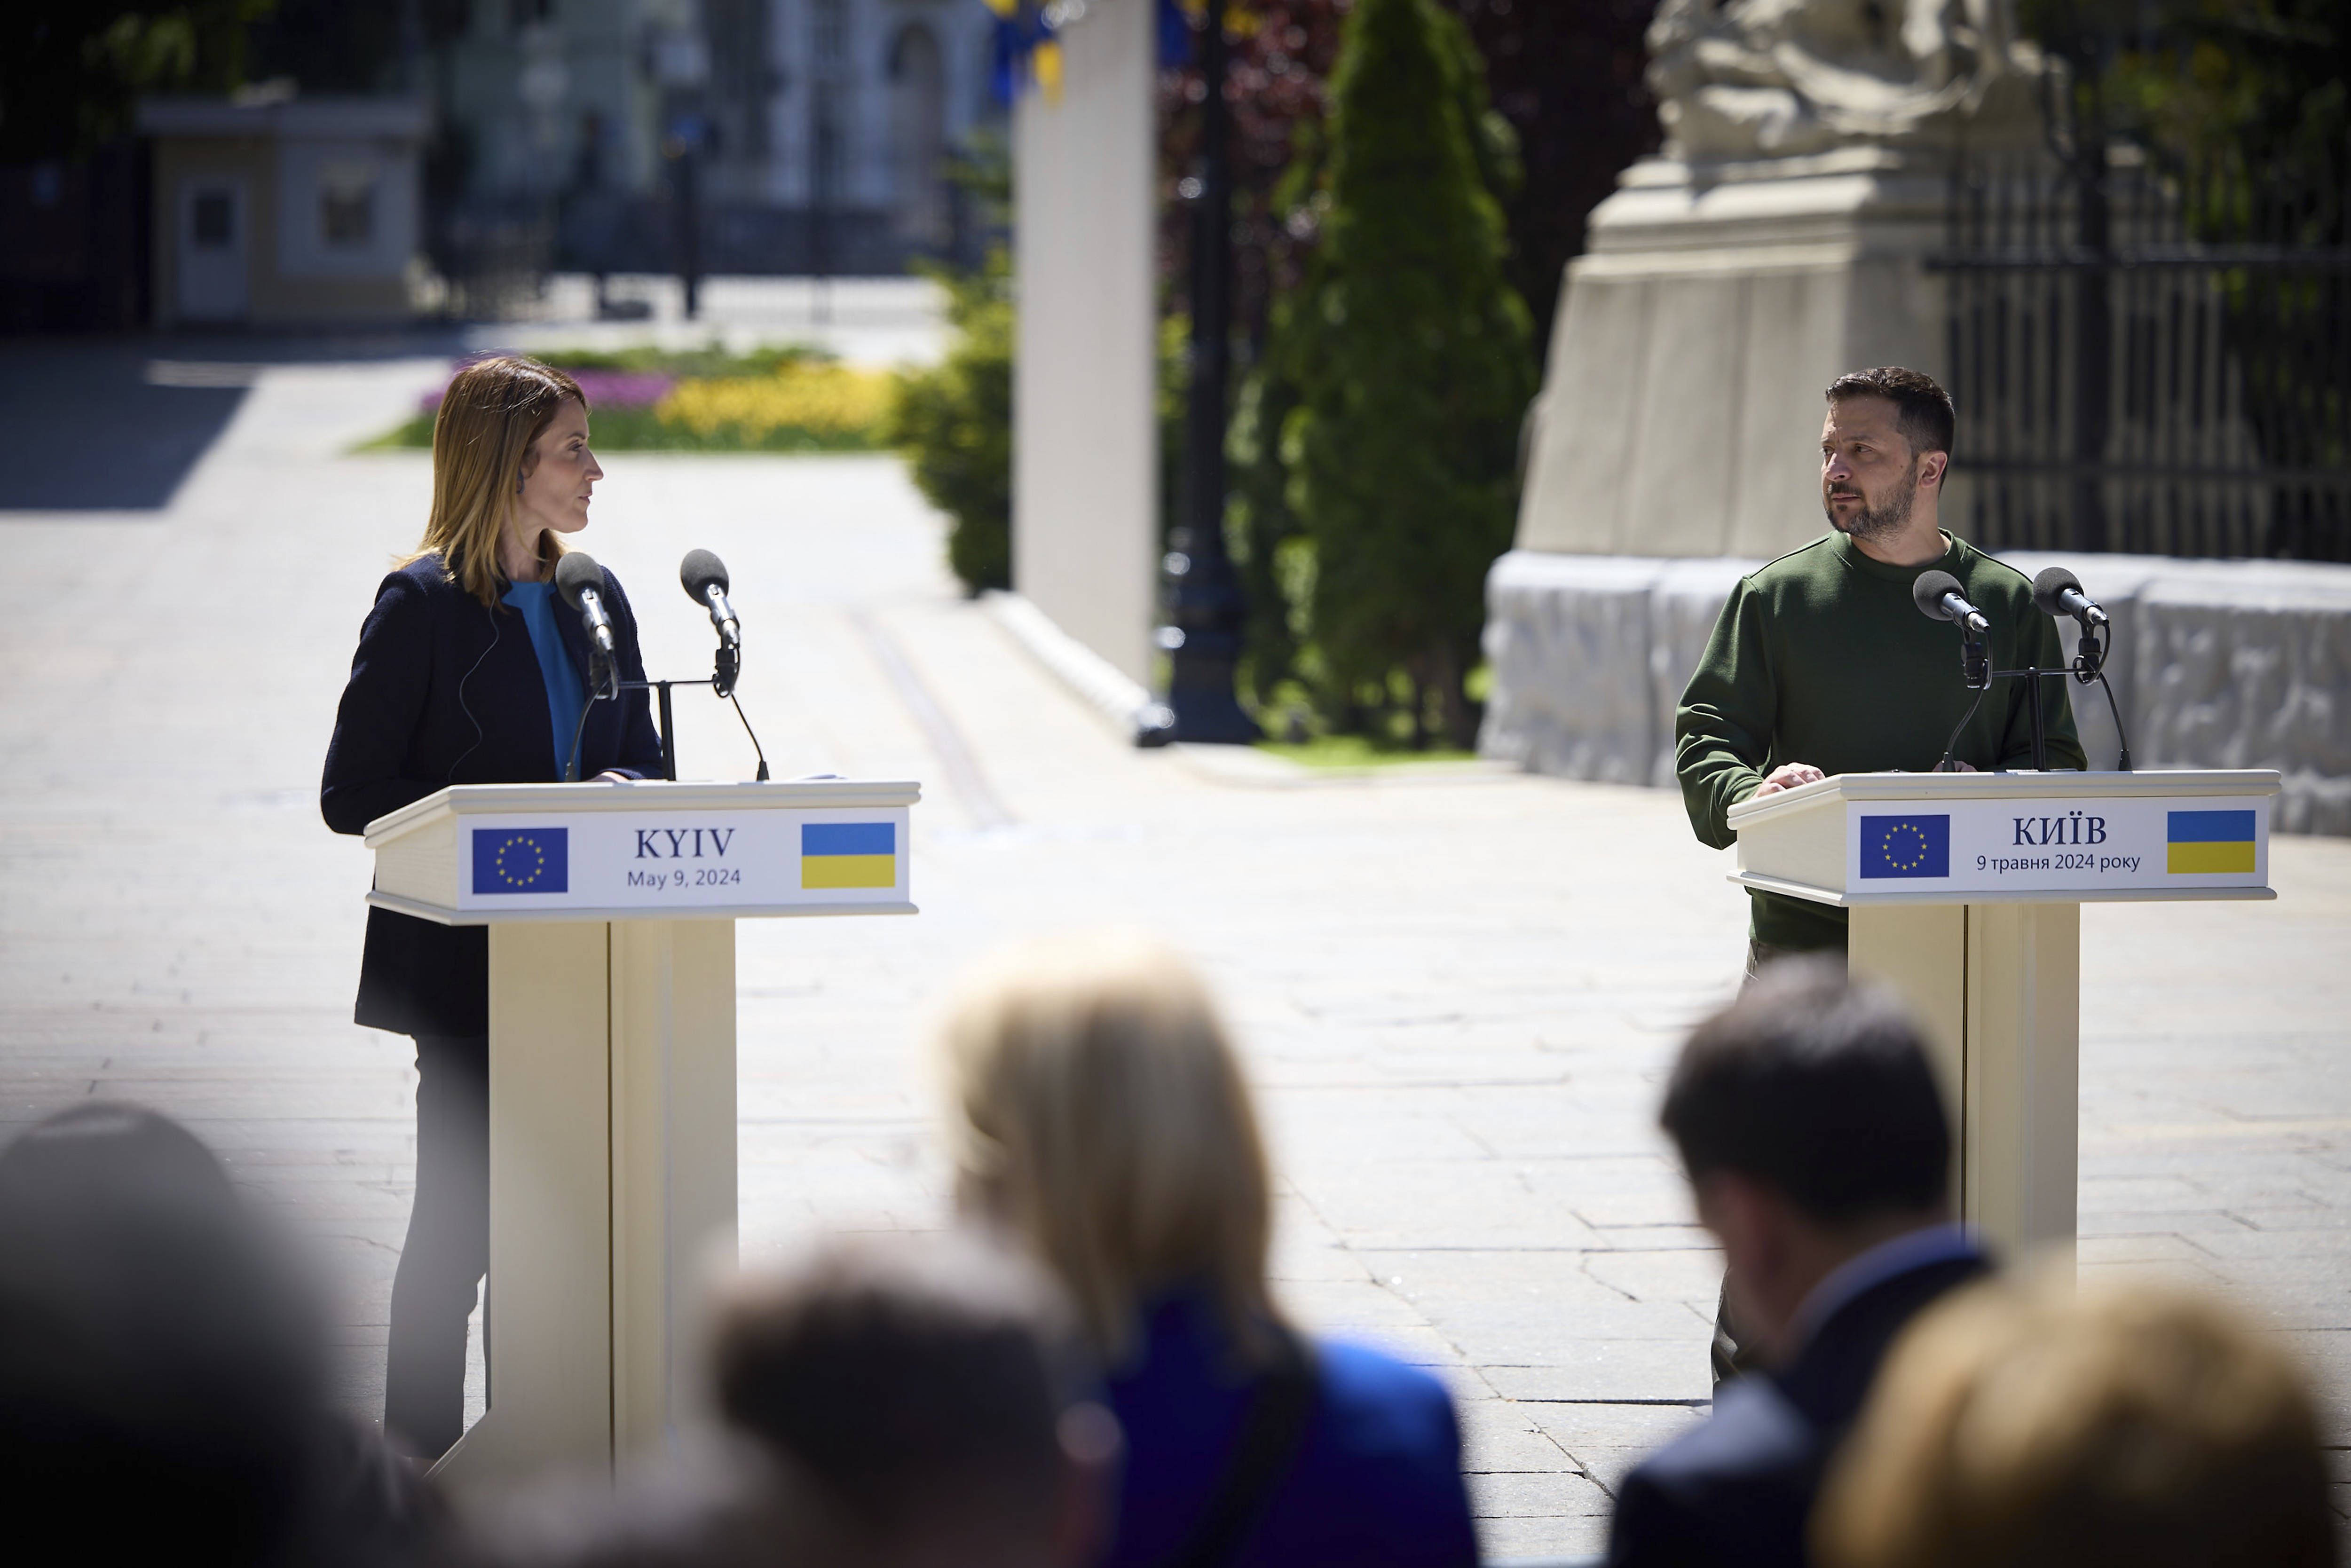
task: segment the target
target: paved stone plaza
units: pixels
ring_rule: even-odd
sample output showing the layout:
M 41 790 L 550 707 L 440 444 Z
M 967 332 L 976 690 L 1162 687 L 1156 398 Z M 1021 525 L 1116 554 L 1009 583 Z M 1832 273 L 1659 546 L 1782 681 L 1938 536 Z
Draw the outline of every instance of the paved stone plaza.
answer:
M 709 628 L 674 587 L 678 556 L 704 545 L 728 561 L 748 643 L 744 698 L 779 778 L 813 771 L 918 779 L 912 919 L 745 923 L 740 931 L 743 1244 L 755 1262 L 816 1228 L 932 1228 L 947 1211 L 925 1012 L 966 958 L 1011 934 L 1116 922 L 1159 930 L 1197 958 L 1224 995 L 1265 1100 L 1282 1178 L 1278 1264 L 1285 1300 L 1313 1327 L 1366 1338 L 1442 1371 L 1461 1400 L 1487 1550 L 1504 1558 L 1596 1549 L 1614 1479 L 1634 1457 L 1704 1409 L 1707 1333 L 1719 1271 L 1651 1120 L 1660 1073 L 1686 1024 L 1727 994 L 1743 949 L 1743 906 L 1668 793 L 1547 780 L 1470 764 L 1309 777 L 1250 754 L 1137 753 L 1058 685 L 944 575 L 938 528 L 890 458 L 686 458 L 613 454 L 584 546 L 625 580 L 655 673 L 705 674 Z M 164 507 L 117 511 L 106 467 L 1 487 L 0 648 L 10 684 L 0 718 L 0 1132 L 88 1095 L 139 1099 L 186 1119 L 315 1241 L 338 1303 L 345 1396 L 357 1409 L 379 1405 L 386 1296 L 407 1213 L 413 1134 L 407 1041 L 351 1026 L 368 856 L 319 824 L 316 782 L 350 647 L 387 559 L 415 541 L 429 492 L 423 455 L 340 454 L 400 416 L 443 371 L 434 358 L 288 363 L 247 375 L 188 348 L 177 371 L 121 356 L 77 370 L 52 349 L 0 360 L 0 403 L 80 397 L 87 460 L 137 465 L 168 435 L 204 454 Z M 2351 1064 L 2342 1061 L 2351 939 L 2351 841 L 2282 838 L 2273 849 L 2276 904 L 2092 906 L 2084 919 L 2082 1261 L 2089 1270 L 2158 1270 L 2220 1285 L 2288 1335 L 2317 1370 L 2338 1433 L 2351 1406 Z M 748 778 L 751 754 L 716 703 L 686 693 L 680 749 L 689 776 Z M 171 390 L 214 398 L 192 425 L 172 423 Z

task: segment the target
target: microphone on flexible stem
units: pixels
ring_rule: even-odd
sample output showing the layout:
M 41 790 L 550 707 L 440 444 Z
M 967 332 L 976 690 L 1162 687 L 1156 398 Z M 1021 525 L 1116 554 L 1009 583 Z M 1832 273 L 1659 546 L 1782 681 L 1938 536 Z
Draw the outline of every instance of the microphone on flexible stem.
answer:
M 2051 566 L 2034 578 L 2032 591 L 2035 605 L 2050 616 L 2070 615 L 2081 622 L 2085 629 L 2109 624 L 2109 615 L 2084 591 L 2077 577 L 2063 566 Z
M 685 554 L 680 568 L 680 581 L 688 597 L 705 607 L 720 638 L 712 683 L 715 693 L 731 702 L 758 757 L 756 778 L 762 782 L 771 778 L 764 753 L 734 691 L 740 671 L 740 626 L 726 596 L 731 584 L 726 566 L 714 552 L 697 548 Z
M 617 698 L 619 692 L 613 626 L 603 602 L 604 573 L 593 558 L 583 551 L 568 551 L 558 560 L 554 581 L 562 599 L 580 615 L 590 643 L 590 681 L 592 688 L 581 710 L 566 769 L 566 781 L 578 781 L 580 745 L 589 709 L 596 699 Z
M 715 553 L 698 548 L 685 554 L 680 568 L 681 582 L 688 597 L 706 609 L 723 642 L 729 646 L 740 647 L 739 622 L 726 596 L 731 585 L 726 568 Z
M 563 599 L 581 618 L 588 635 L 596 651 L 608 659 L 616 653 L 612 622 L 603 605 L 604 575 L 597 562 L 583 551 L 569 551 L 559 559 L 555 575 L 556 585 Z
M 1914 583 L 1913 597 L 1917 609 L 1931 620 L 1959 622 L 1969 636 L 1981 636 L 1989 632 L 1989 619 L 1965 597 L 1959 580 L 1948 572 L 1936 570 L 1921 573 Z
M 2036 606 L 2053 618 L 2071 614 L 2080 625 L 2074 676 L 2083 685 L 2097 685 L 2104 690 L 2116 730 L 2118 745 L 2117 771 L 2132 771 L 2131 758 L 2117 699 L 2103 672 L 2109 650 L 2099 639 L 2100 629 L 2108 630 L 2108 643 L 2112 641 L 2110 615 L 2084 591 L 2074 573 L 2061 566 L 2051 566 L 2035 576 L 2032 591 Z
M 591 645 L 591 682 L 596 688 L 590 697 L 615 698 L 619 695 L 614 628 L 603 602 L 605 578 L 601 567 L 584 551 L 569 551 L 559 560 L 555 575 L 557 588 L 567 603 L 580 615 Z

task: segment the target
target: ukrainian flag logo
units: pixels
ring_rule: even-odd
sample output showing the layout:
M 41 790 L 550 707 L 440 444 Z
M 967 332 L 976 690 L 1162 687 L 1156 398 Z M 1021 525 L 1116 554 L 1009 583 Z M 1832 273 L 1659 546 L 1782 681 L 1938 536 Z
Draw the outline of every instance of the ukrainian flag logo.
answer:
M 801 888 L 808 889 L 894 888 L 897 880 L 895 826 L 890 822 L 866 823 L 804 823 L 801 828 Z
M 2249 810 L 2176 810 L 2168 812 L 2167 873 L 2175 874 L 2250 873 L 2255 873 L 2255 811 Z

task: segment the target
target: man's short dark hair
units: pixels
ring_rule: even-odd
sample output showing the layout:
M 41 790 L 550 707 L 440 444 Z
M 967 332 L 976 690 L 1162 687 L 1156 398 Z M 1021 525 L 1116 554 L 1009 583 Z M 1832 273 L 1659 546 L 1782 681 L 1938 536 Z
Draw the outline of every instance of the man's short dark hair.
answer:
M 1777 1191 L 1810 1218 L 1832 1224 L 1885 1213 L 1922 1211 L 1948 1198 L 1949 1122 L 1918 1032 L 1898 1000 L 1880 988 L 1851 985 L 1833 959 L 1786 959 L 1767 968 L 1733 1004 L 1701 1023 L 1687 1040 L 1671 1075 L 1660 1117 L 1693 1182 L 1719 1171 L 1739 1174 Z
M 1886 400 L 1895 405 L 1896 428 L 1917 455 L 1930 452 L 1951 453 L 1955 434 L 1955 409 L 1948 393 L 1930 376 L 1901 367 L 1881 367 L 1846 372 L 1831 383 L 1824 395 L 1831 405 L 1849 398 L 1874 397 Z
M 846 1239 L 824 1244 L 785 1275 L 739 1288 L 720 1313 L 713 1349 L 718 1406 L 732 1427 L 778 1450 L 866 1524 L 885 1530 L 972 1513 L 1031 1525 L 1058 1503 L 1064 1467 L 1059 1423 L 1087 1378 L 1073 1314 L 1057 1287 L 1035 1266 L 971 1235 Z

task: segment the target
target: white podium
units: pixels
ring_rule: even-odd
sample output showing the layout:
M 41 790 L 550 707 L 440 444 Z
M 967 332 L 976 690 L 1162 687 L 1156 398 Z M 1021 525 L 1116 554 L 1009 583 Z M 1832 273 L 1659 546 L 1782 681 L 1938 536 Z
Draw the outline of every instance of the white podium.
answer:
M 2004 1254 L 2073 1248 L 2077 1219 L 2080 904 L 2098 901 L 2271 898 L 2267 858 L 2271 807 L 2281 788 L 2274 770 L 2111 773 L 1846 774 L 1730 807 L 1726 817 L 1739 836 L 1737 883 L 1849 909 L 1851 972 L 1888 983 L 1911 1004 L 1928 1039 L 1954 1121 L 1954 1185 L 1962 1218 Z
M 559 1462 L 609 1465 L 665 1444 L 693 1383 L 692 1293 L 700 1267 L 715 1250 L 732 1251 L 737 1228 L 735 919 L 758 916 L 909 914 L 907 821 L 916 783 L 794 782 L 455 786 L 369 824 L 364 841 L 376 856 L 372 904 L 440 923 L 489 926 L 490 1259 L 485 1342 L 489 1408 L 434 1469 L 462 1490 Z

